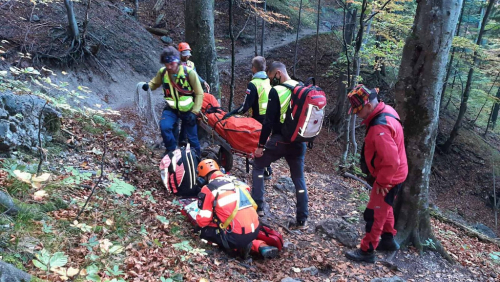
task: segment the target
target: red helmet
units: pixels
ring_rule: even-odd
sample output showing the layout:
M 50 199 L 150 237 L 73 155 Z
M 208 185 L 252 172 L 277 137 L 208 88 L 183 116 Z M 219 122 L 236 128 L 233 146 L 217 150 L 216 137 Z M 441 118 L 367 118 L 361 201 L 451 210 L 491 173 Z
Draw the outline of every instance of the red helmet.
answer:
M 191 49 L 188 43 L 184 42 L 180 42 L 182 43 L 179 43 L 178 47 L 178 51 L 180 52 L 188 50 L 191 51 Z

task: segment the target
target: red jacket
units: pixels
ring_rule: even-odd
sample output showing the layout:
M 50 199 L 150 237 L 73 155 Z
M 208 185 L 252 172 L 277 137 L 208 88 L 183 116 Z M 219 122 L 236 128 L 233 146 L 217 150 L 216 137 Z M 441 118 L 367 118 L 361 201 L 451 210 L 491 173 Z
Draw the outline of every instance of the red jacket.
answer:
M 385 187 L 402 183 L 406 179 L 408 172 L 407 160 L 404 142 L 404 137 L 402 125 L 398 120 L 399 116 L 393 107 L 380 102 L 374 110 L 362 123 L 369 127 L 365 140 L 364 149 L 364 155 L 367 166 L 371 174 L 375 179 L 375 184 L 381 187 Z
M 249 234 L 255 232 L 260 223 L 255 209 L 252 205 L 253 201 L 251 202 L 247 201 L 246 195 L 241 192 L 236 193 L 237 185 L 250 193 L 250 187 L 242 182 L 231 178 L 223 174 L 219 174 L 209 181 L 211 182 L 204 186 L 198 196 L 198 205 L 200 210 L 196 218 L 197 224 L 201 227 L 211 226 L 212 227 L 218 227 L 214 222 L 213 204 L 217 196 L 217 202 L 215 208 L 215 212 L 220 221 L 224 223 L 228 217 L 232 214 L 236 206 L 239 194 L 239 200 L 240 204 L 239 209 L 236 214 L 229 227 L 234 234 Z

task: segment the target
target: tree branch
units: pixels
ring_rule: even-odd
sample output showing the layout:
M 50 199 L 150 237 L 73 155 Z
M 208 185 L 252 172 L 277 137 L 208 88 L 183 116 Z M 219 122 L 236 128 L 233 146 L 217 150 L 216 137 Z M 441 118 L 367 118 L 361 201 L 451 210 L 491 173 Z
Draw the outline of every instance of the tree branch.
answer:
M 41 138 L 42 117 L 44 110 L 49 101 L 47 100 L 46 102 L 40 111 L 38 118 L 39 125 L 38 128 L 38 132 L 39 158 L 40 158 L 38 166 L 36 175 L 37 177 L 40 176 L 41 168 L 43 161 L 43 154 L 44 156 Z
M 106 134 L 104 134 L 103 154 L 101 160 L 101 174 L 97 182 L 92 189 L 90 194 L 81 210 L 79 212 L 75 220 L 78 220 L 81 214 L 82 214 L 91 198 L 95 191 L 95 190 L 100 183 L 104 174 L 104 168 L 105 156 L 107 151 Z
M 385 6 L 392 0 L 387 0 L 380 9 L 376 12 L 372 13 L 372 15 L 371 15 L 364 21 L 365 23 L 368 22 L 376 15 L 382 10 L 386 7 Z
M 241 34 L 245 29 L 249 21 L 250 17 L 250 14 L 247 18 L 247 19 L 243 27 L 239 32 L 235 38 L 235 40 L 237 40 Z
M 365 181 L 358 177 L 350 173 L 346 172 L 342 175 L 345 177 L 351 178 L 356 180 L 360 182 L 365 185 L 365 186 L 368 190 L 372 190 L 371 184 L 370 186 L 366 181 Z

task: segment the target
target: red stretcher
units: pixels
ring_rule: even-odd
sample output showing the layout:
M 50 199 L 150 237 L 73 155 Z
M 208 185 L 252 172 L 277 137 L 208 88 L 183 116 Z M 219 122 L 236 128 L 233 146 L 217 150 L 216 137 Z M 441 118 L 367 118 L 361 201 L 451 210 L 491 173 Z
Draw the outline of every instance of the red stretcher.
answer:
M 246 159 L 247 167 L 247 173 L 249 170 L 249 160 L 254 158 L 253 154 L 257 148 L 262 126 L 259 122 L 252 118 L 236 115 L 223 120 L 225 113 L 221 108 L 216 98 L 212 94 L 205 93 L 199 120 L 198 125 L 211 136 L 215 143 L 220 146 L 218 157 L 219 164 L 223 166 L 228 171 L 232 170 L 233 154 L 240 155 Z

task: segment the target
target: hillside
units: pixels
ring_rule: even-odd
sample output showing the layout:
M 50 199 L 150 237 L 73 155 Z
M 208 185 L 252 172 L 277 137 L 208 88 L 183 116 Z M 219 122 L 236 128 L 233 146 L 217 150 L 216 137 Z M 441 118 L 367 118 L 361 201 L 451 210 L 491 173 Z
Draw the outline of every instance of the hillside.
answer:
M 158 144 L 159 133 L 145 125 L 134 104 L 136 83 L 150 79 L 160 66 L 158 56 L 164 44 L 159 37 L 146 31 L 145 27 L 160 27 L 169 30 L 174 45 L 183 39 L 185 0 L 166 1 L 160 13 L 153 10 L 157 1 L 147 0 L 139 2 L 139 21 L 127 14 L 132 2 L 96 0 L 91 2 L 88 29 L 88 45 L 93 55 L 77 58 L 67 57 L 70 43 L 65 40 L 66 15 L 63 1 L 47 2 L 11 1 L 0 4 L 0 106 L 6 106 L 12 97 L 24 97 L 23 105 L 38 105 L 24 107 L 21 117 L 7 110 L 6 119 L 1 111 L 0 120 L 9 120 L 11 128 L 29 120 L 36 124 L 26 136 L 33 139 L 32 146 L 23 144 L 0 159 L 0 192 L 12 196 L 19 209 L 16 215 L 11 215 L 7 206 L 0 217 L 0 259 L 32 275 L 32 281 L 371 281 L 376 278 L 401 278 L 407 281 L 500 281 L 500 245 L 479 239 L 456 224 L 432 218 L 434 232 L 456 263 L 450 263 L 434 252 L 419 253 L 413 246 L 394 254 L 380 253 L 376 264 L 359 264 L 348 261 L 342 253 L 356 246 L 364 229 L 363 212 L 369 194 L 358 181 L 339 176 L 338 167 L 342 144 L 327 123 L 315 143 L 314 149 L 307 152 L 305 167 L 310 203 L 310 221 L 308 230 L 300 232 L 287 230 L 295 207 L 294 192 L 279 184 L 281 177 L 290 175 L 283 159 L 273 166 L 275 178 L 266 183 L 267 203 L 265 221 L 285 236 L 285 248 L 276 259 L 266 260 L 255 257 L 246 261 L 231 258 L 216 248 L 202 242 L 181 213 L 178 199 L 164 190 L 158 166 L 163 150 Z M 492 160 L 498 160 L 500 141 L 495 131 L 484 139 L 478 135 L 480 128 L 468 125 L 461 133 L 451 154 L 436 151 L 430 186 L 430 198 L 434 209 L 459 223 L 471 226 L 481 223 L 493 230 L 495 226 L 492 209 L 487 205 L 493 179 L 491 172 Z M 328 112 L 332 111 L 337 101 L 338 78 L 331 68 L 341 49 L 336 34 L 327 32 L 330 27 L 339 28 L 339 18 L 325 12 L 319 40 L 319 53 L 317 82 L 328 95 Z M 227 109 L 229 90 L 229 40 L 227 36 L 227 1 L 216 1 L 216 34 L 222 90 L 222 105 Z M 241 103 L 251 74 L 249 60 L 253 55 L 253 21 L 250 20 L 237 44 L 235 104 Z M 278 60 L 293 66 L 294 34 L 281 26 L 273 25 L 268 29 L 265 53 L 268 61 Z M 298 53 L 297 77 L 304 79 L 314 75 L 315 28 L 309 26 L 302 30 Z M 36 147 L 38 114 L 45 110 L 44 100 L 51 102 L 46 106 L 60 114 L 59 130 L 49 132 L 47 124 L 43 123 L 43 149 Z M 441 116 L 439 143 L 450 132 L 455 116 L 448 112 Z M 251 178 L 245 171 L 244 160 L 237 157 L 232 174 L 250 183 Z M 235 20 L 236 30 L 241 30 L 248 17 L 238 7 Z M 84 18 L 87 3 L 74 1 L 76 18 Z M 45 182 L 31 179 L 41 164 L 41 171 L 50 174 Z M 345 232 L 341 235 L 322 230 L 340 222 Z M 54 257 L 67 262 L 55 270 L 49 270 Z M 159 92 L 154 101 L 158 110 L 163 106 Z M 357 133 L 358 143 L 362 142 L 365 130 L 361 127 Z M 393 94 L 386 88 L 384 99 L 391 102 Z M 91 199 L 79 218 L 74 221 L 90 195 Z M 157 24 L 158 15 L 163 12 L 169 15 Z M 28 178 L 20 176 L 19 172 L 30 173 Z

